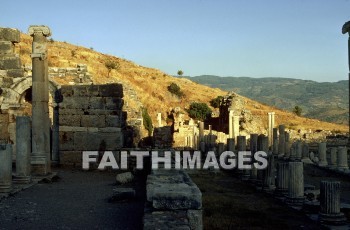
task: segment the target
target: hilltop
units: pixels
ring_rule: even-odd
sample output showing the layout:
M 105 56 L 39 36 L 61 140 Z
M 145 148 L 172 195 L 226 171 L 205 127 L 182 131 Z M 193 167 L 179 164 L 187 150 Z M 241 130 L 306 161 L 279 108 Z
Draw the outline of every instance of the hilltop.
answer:
M 303 109 L 302 115 L 311 118 L 334 123 L 347 125 L 349 120 L 348 112 L 349 106 L 349 97 L 348 99 L 349 90 L 348 85 L 350 81 L 346 80 L 335 82 L 317 82 L 313 81 L 288 78 L 261 78 L 239 77 L 221 77 L 209 75 L 204 75 L 193 77 L 185 77 L 196 82 L 210 87 L 217 88 L 228 91 L 234 91 L 242 95 L 263 103 L 285 110 L 290 111 L 297 105 Z
M 125 84 L 132 88 L 136 93 L 136 97 L 140 104 L 135 103 L 135 97 L 125 95 L 125 104 L 136 107 L 140 105 L 148 109 L 154 124 L 158 112 L 162 112 L 164 123 L 166 115 L 172 108 L 179 107 L 184 111 L 184 108 L 188 108 L 190 103 L 195 101 L 209 103 L 210 100 L 218 96 L 222 96 L 228 94 L 224 90 L 199 84 L 184 78 L 177 78 L 169 75 L 159 70 L 138 65 L 128 60 L 105 54 L 83 47 L 70 44 L 65 42 L 55 41 L 51 40 L 48 44 L 49 56 L 49 67 L 74 67 L 78 64 L 86 64 L 90 73 L 93 75 L 92 80 L 94 84 L 119 83 Z M 245 109 L 249 110 L 253 116 L 259 121 L 256 124 L 264 128 L 267 122 L 267 112 L 276 111 L 276 124 L 285 124 L 290 127 L 295 127 L 296 129 L 315 130 L 327 130 L 341 132 L 348 132 L 347 126 L 334 124 L 297 116 L 289 112 L 278 109 L 252 100 L 242 96 L 238 95 L 239 99 L 245 102 Z M 30 52 L 31 54 L 31 37 L 25 34 L 21 34 L 21 41 L 16 48 L 21 58 L 22 64 L 25 66 L 31 65 Z M 179 85 L 186 98 L 180 99 L 168 92 L 167 86 L 174 82 Z M 108 70 L 104 64 L 108 61 L 112 61 L 119 64 L 119 68 L 108 73 Z M 64 78 L 56 78 L 53 80 L 62 85 L 69 84 L 73 80 L 68 76 Z

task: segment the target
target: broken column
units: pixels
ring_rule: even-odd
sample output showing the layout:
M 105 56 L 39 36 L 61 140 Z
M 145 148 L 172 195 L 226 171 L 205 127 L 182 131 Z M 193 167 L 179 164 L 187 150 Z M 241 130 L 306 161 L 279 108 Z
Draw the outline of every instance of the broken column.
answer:
M 33 37 L 32 52 L 31 56 L 32 60 L 32 152 L 31 161 L 33 174 L 46 175 L 51 172 L 50 157 L 50 125 L 48 103 L 49 99 L 48 82 L 47 38 L 51 33 L 50 29 L 46 26 L 30 26 L 28 33 Z
M 278 155 L 279 157 L 283 157 L 285 154 L 285 126 L 283 125 L 279 125 L 279 138 Z
M 307 143 L 303 143 L 302 146 L 302 162 L 308 164 L 312 164 L 312 161 L 310 160 L 309 153 L 309 145 Z
M 237 150 L 239 155 L 241 153 L 239 152 L 246 151 L 246 136 L 237 136 Z M 249 179 L 250 175 L 250 170 L 245 169 L 243 170 L 242 171 L 242 180 L 246 180 Z
M 233 131 L 233 113 L 234 111 L 230 109 L 229 110 L 229 138 L 234 138 Z
M 295 161 L 296 159 L 296 144 L 295 142 L 291 144 L 290 151 L 290 155 L 289 160 L 291 161 Z
M 319 216 L 319 220 L 321 224 L 328 225 L 342 225 L 346 223 L 346 218 L 344 214 L 340 212 L 340 182 L 336 181 L 321 181 L 320 184 L 320 208 L 321 208 Z
M 199 148 L 201 152 L 205 152 L 205 146 L 206 146 L 204 138 L 204 122 L 199 122 Z
M 235 149 L 235 142 L 233 138 L 227 138 L 227 149 L 228 151 L 232 151 L 232 153 Z
M 53 116 L 52 135 L 52 163 L 53 165 L 57 165 L 60 163 L 59 150 L 59 108 L 58 104 L 54 103 L 56 104 L 53 108 Z
M 269 112 L 268 115 L 268 134 L 269 146 L 270 148 L 273 144 L 273 130 L 274 126 L 275 118 L 274 119 L 275 112 Z
M 236 140 L 237 136 L 239 136 L 239 117 L 238 115 L 234 115 L 233 118 L 233 138 L 235 138 Z
M 326 143 L 322 142 L 324 143 L 319 143 L 318 148 L 318 156 L 319 160 L 318 165 L 321 166 L 326 166 L 328 165 L 326 157 L 326 152 L 327 148 L 326 147 Z
M 300 206 L 303 204 L 304 200 L 304 185 L 303 166 L 303 162 L 289 162 L 289 166 L 288 164 L 289 170 L 288 169 L 289 176 L 289 180 L 288 193 L 286 201 L 289 205 L 294 206 Z
M 16 119 L 16 175 L 14 179 L 15 183 L 31 183 L 31 168 L 30 164 L 31 142 L 31 124 L 30 117 L 26 116 L 17 116 Z
M 279 162 L 277 165 L 277 174 L 276 187 L 275 194 L 278 196 L 283 196 L 288 194 L 289 176 L 288 171 L 288 167 L 289 163 L 287 162 Z
M 338 147 L 337 160 L 337 169 L 340 170 L 347 170 L 349 169 L 348 162 L 347 147 Z
M 0 193 L 6 193 L 11 191 L 12 185 L 12 145 L 8 144 L 4 144 L 0 145 Z

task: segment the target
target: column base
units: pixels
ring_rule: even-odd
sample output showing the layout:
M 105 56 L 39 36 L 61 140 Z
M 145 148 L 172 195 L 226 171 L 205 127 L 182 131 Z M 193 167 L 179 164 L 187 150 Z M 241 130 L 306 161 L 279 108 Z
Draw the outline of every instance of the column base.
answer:
M 319 161 L 318 166 L 323 167 L 329 166 L 328 165 L 328 163 L 326 162 L 320 162 Z
M 347 221 L 347 219 L 343 213 L 335 214 L 329 214 L 319 213 L 319 222 L 324 225 L 333 225 L 338 226 L 345 225 Z
M 305 164 L 313 164 L 313 163 L 310 158 L 303 158 L 301 161 Z
M 13 178 L 13 182 L 17 184 L 29 184 L 33 181 L 32 180 L 31 176 L 14 176 Z
M 46 154 L 41 154 L 38 156 L 36 155 L 32 156 L 31 161 L 31 169 L 32 175 L 37 175 L 44 176 L 50 173 L 51 173 L 51 166 L 50 161 L 46 158 L 47 154 L 45 153 Z
M 9 193 L 12 189 L 12 184 L 8 184 L 4 185 L 0 185 L 0 193 Z

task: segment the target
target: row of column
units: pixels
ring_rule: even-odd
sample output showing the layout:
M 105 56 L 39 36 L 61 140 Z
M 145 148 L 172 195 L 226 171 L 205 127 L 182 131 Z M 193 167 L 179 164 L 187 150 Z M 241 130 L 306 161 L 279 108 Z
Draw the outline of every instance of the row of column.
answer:
M 0 193 L 10 192 L 12 188 L 12 182 L 21 183 L 31 183 L 31 157 L 30 159 L 31 151 L 31 122 L 30 117 L 24 116 L 17 116 L 16 121 L 16 172 L 13 182 L 12 179 L 12 145 L 8 144 L 0 145 Z

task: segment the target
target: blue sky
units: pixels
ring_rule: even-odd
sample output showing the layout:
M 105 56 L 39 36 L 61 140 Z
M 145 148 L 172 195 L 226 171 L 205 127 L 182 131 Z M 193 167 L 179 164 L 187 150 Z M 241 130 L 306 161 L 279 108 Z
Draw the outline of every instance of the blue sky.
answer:
M 185 75 L 195 76 L 205 74 L 224 76 L 273 77 L 288 77 L 320 81 L 335 81 L 347 79 L 348 73 L 347 35 L 341 34 L 341 26 L 350 19 L 350 0 L 210 0 L 132 0 L 46 1 L 33 0 L 29 1 L 8 1 L 1 2 L 0 26 L 17 28 L 26 32 L 30 24 L 45 24 L 51 28 L 54 39 L 93 48 L 97 51 L 110 54 L 130 60 L 144 66 L 156 68 L 170 74 L 176 74 L 177 70 L 182 69 Z

